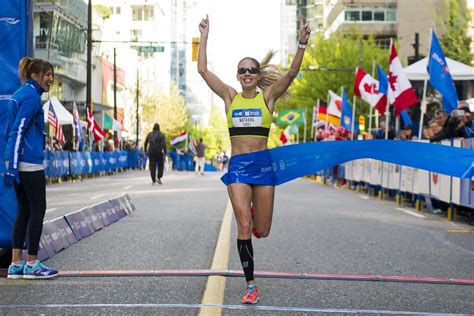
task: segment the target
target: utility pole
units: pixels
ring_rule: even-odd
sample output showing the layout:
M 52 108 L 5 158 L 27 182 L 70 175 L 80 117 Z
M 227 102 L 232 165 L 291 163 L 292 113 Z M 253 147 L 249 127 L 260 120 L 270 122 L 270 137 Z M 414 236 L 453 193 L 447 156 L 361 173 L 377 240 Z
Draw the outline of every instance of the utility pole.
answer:
M 86 108 L 88 108 L 92 113 L 91 94 L 91 75 L 92 67 L 91 63 L 92 55 L 92 0 L 88 0 L 88 15 L 87 38 L 87 65 L 86 94 Z
M 117 94 L 116 96 L 117 90 L 117 76 L 116 57 L 116 48 L 114 47 L 113 66 L 114 87 L 114 94 L 113 92 L 114 100 L 114 119 L 117 120 Z M 117 140 L 118 132 L 114 130 L 114 146 Z
M 138 149 L 139 147 L 139 71 L 137 68 L 137 79 L 136 86 L 137 84 L 136 93 L 136 133 L 136 144 Z

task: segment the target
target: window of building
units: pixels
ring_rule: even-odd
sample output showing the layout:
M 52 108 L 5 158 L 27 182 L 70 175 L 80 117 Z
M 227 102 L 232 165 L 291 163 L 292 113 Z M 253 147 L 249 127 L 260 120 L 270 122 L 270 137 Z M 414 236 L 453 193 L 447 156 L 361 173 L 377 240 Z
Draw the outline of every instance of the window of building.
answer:
M 133 21 L 146 21 L 153 20 L 154 18 L 154 6 L 147 5 L 143 5 L 141 6 L 132 6 L 132 17 Z
M 345 20 L 348 21 L 360 21 L 360 12 L 358 11 L 346 11 L 345 14 Z
M 362 11 L 362 21 L 372 21 L 373 19 L 372 17 L 373 13 L 372 11 Z
M 370 22 L 374 21 L 381 22 L 396 22 L 397 18 L 396 13 L 397 13 L 396 9 L 392 9 L 370 8 L 366 8 L 358 10 L 354 8 L 345 11 L 345 21 L 355 21 Z
M 132 29 L 130 32 L 132 42 L 133 41 L 139 41 L 140 36 L 141 38 L 142 32 L 141 30 Z
M 121 14 L 121 7 L 116 7 L 115 13 L 117 14 Z
M 384 21 L 385 19 L 385 15 L 384 11 L 374 11 L 374 21 Z
M 384 20 L 388 21 L 393 22 L 397 20 L 396 14 L 396 10 L 391 9 L 386 11 L 386 19 Z

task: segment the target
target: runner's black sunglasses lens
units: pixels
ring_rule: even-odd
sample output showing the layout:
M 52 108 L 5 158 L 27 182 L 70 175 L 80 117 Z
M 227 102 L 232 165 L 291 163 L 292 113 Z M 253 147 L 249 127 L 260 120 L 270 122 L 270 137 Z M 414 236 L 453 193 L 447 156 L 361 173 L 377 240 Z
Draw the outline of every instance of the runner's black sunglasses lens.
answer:
M 260 72 L 260 70 L 259 69 L 255 67 L 251 67 L 247 68 L 242 67 L 238 69 L 238 74 L 242 75 L 246 73 L 247 71 L 251 74 L 256 74 Z

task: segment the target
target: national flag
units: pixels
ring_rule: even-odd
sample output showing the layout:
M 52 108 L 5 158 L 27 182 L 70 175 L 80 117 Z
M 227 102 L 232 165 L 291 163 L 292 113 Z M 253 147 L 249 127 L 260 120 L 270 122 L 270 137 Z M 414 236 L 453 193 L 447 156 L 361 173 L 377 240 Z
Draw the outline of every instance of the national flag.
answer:
M 363 71 L 361 68 L 357 68 L 356 75 L 354 83 L 354 94 L 358 97 L 367 102 L 372 107 L 376 108 L 380 114 L 385 113 L 386 101 L 386 96 L 380 91 L 379 86 L 379 81 L 375 79 L 371 76 Z
M 455 87 L 443 52 L 434 30 L 432 30 L 432 38 L 429 56 L 427 69 L 429 76 L 429 81 L 432 87 L 439 91 L 443 98 L 443 108 L 450 113 L 454 109 L 456 109 L 459 101 L 457 96 Z
M 303 108 L 301 109 L 284 109 L 280 111 L 279 111 L 277 119 L 277 125 L 285 125 L 300 124 L 305 122 L 305 109 Z
M 343 89 L 342 98 L 342 106 L 341 111 L 340 126 L 347 130 L 348 131 L 352 131 L 353 125 L 352 108 L 349 102 L 346 92 Z M 354 132 L 357 130 L 355 124 L 354 125 Z
M 291 141 L 288 139 L 290 139 L 292 135 L 296 135 L 298 133 L 298 129 L 297 125 L 291 124 L 293 125 L 288 125 L 285 129 L 281 134 L 279 139 L 284 145 L 288 143 L 291 144 Z
M 79 116 L 76 104 L 74 101 L 73 106 L 73 119 L 74 127 L 76 132 L 76 136 L 79 141 L 83 138 L 82 125 Z
M 376 66 L 378 75 L 379 87 L 379 92 L 386 95 L 388 92 L 388 81 L 387 76 L 383 69 L 377 64 Z
M 327 110 L 327 114 L 330 115 L 340 118 L 341 116 L 341 112 L 342 98 L 333 92 L 334 91 L 329 90 L 329 94 L 330 98 L 329 103 Z
M 337 126 L 339 126 L 340 121 L 340 117 L 339 117 L 332 115 L 327 114 L 327 106 L 323 105 L 320 104 L 318 116 L 318 123 L 322 121 L 325 124 L 326 121 Z
M 185 131 L 181 133 L 181 134 L 174 138 L 170 140 L 170 144 L 173 146 L 175 146 L 180 143 L 186 140 L 188 136 L 188 132 L 186 131 Z
M 94 136 L 95 141 L 97 142 L 105 138 L 105 133 L 100 127 L 95 120 L 93 116 L 93 115 L 87 107 L 87 113 L 88 129 Z
M 57 116 L 55 112 L 51 101 L 49 101 L 48 117 L 47 120 L 55 129 L 55 136 L 58 141 L 62 144 L 65 144 L 65 137 L 63 132 L 62 127 Z
M 396 116 L 399 116 L 400 112 L 420 102 L 419 101 L 412 87 L 403 70 L 400 60 L 395 49 L 395 45 L 392 41 L 391 48 L 390 60 L 389 75 L 389 86 L 388 95 L 389 101 L 395 108 L 395 112 Z

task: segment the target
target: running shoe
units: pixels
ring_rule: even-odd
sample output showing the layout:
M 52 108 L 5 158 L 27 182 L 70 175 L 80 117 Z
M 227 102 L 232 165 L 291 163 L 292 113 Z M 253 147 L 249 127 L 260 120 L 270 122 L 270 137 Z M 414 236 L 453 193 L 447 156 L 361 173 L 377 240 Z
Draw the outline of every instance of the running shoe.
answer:
M 260 237 L 260 236 L 255 227 L 254 222 L 254 210 L 252 206 L 250 209 L 251 218 L 252 222 L 252 232 L 255 237 L 259 239 Z
M 36 260 L 32 267 L 27 264 L 25 265 L 23 273 L 23 278 L 26 279 L 47 279 L 56 277 L 58 275 L 58 271 L 54 269 L 45 266 L 38 260 Z
M 24 262 L 26 261 L 21 261 L 20 264 L 10 264 L 8 271 L 7 277 L 10 279 L 22 279 L 23 277 L 23 271 L 26 263 Z
M 259 297 L 259 293 L 258 289 L 256 285 L 252 284 L 247 287 L 245 295 L 242 298 L 242 304 L 254 304 L 258 303 Z

